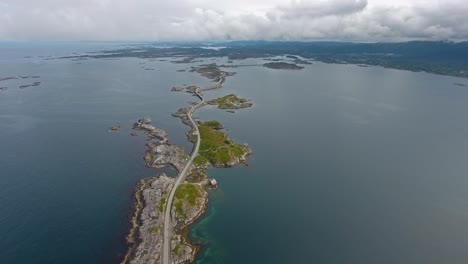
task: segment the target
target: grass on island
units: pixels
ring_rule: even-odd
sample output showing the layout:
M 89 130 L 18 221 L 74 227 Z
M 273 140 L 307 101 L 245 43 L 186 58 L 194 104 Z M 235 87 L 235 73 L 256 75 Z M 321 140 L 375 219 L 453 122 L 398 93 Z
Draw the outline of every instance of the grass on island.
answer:
M 222 124 L 218 121 L 214 120 L 212 121 L 208 121 L 204 123 L 204 125 L 209 126 L 211 128 L 218 130 L 223 128 Z
M 225 133 L 218 131 L 212 127 L 213 121 L 208 122 L 199 124 L 199 128 L 201 139 L 199 154 L 201 155 L 196 158 L 195 165 L 202 164 L 206 160 L 212 164 L 223 165 L 227 165 L 235 158 L 239 158 L 243 156 L 247 151 L 247 147 L 240 145 L 235 144 L 231 142 Z
M 185 218 L 186 217 L 183 211 L 183 202 L 181 201 L 177 201 L 174 206 L 175 206 L 175 209 L 177 213 L 181 215 Z
M 194 158 L 193 162 L 196 167 L 204 167 L 208 162 L 209 164 L 209 160 L 208 160 L 203 156 L 200 155 Z
M 199 183 L 206 179 L 207 178 L 206 171 L 203 169 L 193 169 L 189 175 L 187 175 L 186 181 L 192 183 Z
M 199 186 L 195 185 L 196 184 L 184 183 L 186 184 L 181 184 L 177 189 L 175 195 L 175 197 L 181 201 L 186 201 L 189 205 L 193 205 L 192 206 L 197 204 L 197 199 L 201 196 L 201 192 L 200 191 Z M 178 207 L 176 202 L 176 211 L 178 211 Z M 180 209 L 181 209 L 182 204 L 179 205 Z
M 163 212 L 165 208 L 166 202 L 166 198 L 162 198 L 159 202 L 157 206 L 158 210 L 161 212 Z
M 184 205 L 185 203 L 185 207 L 198 205 L 198 199 L 202 194 L 199 186 L 195 184 L 187 183 L 185 183 L 180 185 L 177 189 L 175 193 L 176 200 L 175 205 L 174 203 L 176 213 L 183 219 L 187 219 L 187 216 L 184 211 Z
M 179 254 L 180 246 L 180 244 L 177 244 L 172 251 L 173 251 L 174 254 L 177 255 Z
M 180 156 L 183 160 L 187 160 L 191 157 L 189 156 L 183 151 L 180 152 Z
M 154 226 L 149 229 L 149 230 L 151 234 L 154 234 L 159 233 L 159 229 L 160 230 L 158 226 Z
M 218 105 L 218 108 L 223 109 L 231 109 L 246 108 L 252 106 L 252 105 L 248 100 L 244 98 L 240 98 L 236 95 L 235 94 L 231 94 L 226 96 L 209 101 L 208 103 L 212 105 Z

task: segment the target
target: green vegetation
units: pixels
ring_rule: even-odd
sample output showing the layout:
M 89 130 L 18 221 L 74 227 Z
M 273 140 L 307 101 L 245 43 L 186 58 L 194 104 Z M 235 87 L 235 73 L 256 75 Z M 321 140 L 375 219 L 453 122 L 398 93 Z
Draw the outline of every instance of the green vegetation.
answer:
M 149 231 L 150 231 L 151 234 L 155 234 L 159 232 L 160 229 L 158 228 L 160 227 L 154 226 L 152 227 L 151 227 Z
M 161 212 L 163 212 L 166 204 L 166 199 L 164 198 L 162 198 L 159 202 L 157 206 L 158 210 Z
M 199 90 L 199 87 L 191 85 L 189 86 L 188 86 L 185 88 L 187 92 L 194 93 L 195 93 L 198 88 Z
M 252 106 L 253 104 L 248 100 L 244 98 L 240 98 L 236 95 L 235 94 L 231 94 L 226 96 L 209 101 L 208 104 L 213 105 L 218 105 L 218 108 L 223 109 L 234 109 L 247 108 Z
M 99 59 L 106 58 L 120 58 L 125 57 L 150 58 L 173 57 L 175 53 L 179 56 L 202 58 L 213 57 L 226 57 L 230 60 L 252 58 L 265 58 L 274 56 L 297 55 L 304 59 L 321 61 L 327 63 L 343 63 L 375 65 L 390 68 L 414 71 L 424 71 L 432 73 L 464 77 L 468 77 L 468 56 L 466 51 L 468 47 L 468 42 L 434 41 L 415 41 L 399 43 L 360 43 L 338 42 L 302 42 L 240 41 L 236 42 L 222 43 L 229 48 L 218 50 L 207 50 L 196 46 L 189 48 L 185 46 L 176 46 L 169 48 L 139 47 L 129 48 L 96 54 L 72 56 L 63 58 L 74 58 L 78 59 L 95 58 Z M 193 67 L 192 70 L 206 77 L 215 80 L 223 76 L 230 76 L 229 72 L 224 72 L 215 65 L 206 65 L 198 67 Z
M 208 162 L 209 164 L 209 160 L 208 160 L 204 157 L 200 155 L 194 158 L 193 162 L 196 167 L 204 167 Z
M 205 123 L 200 123 L 199 128 L 201 139 L 199 154 L 204 157 L 202 158 L 198 158 L 196 165 L 202 162 L 204 158 L 214 165 L 222 165 L 226 166 L 233 162 L 235 158 L 240 158 L 245 155 L 248 150 L 247 146 L 238 145 L 231 142 L 225 133 L 218 131 L 210 126 L 210 122 Z
M 176 201 L 174 205 L 175 206 L 175 210 L 178 216 L 184 219 L 187 219 L 187 216 L 184 211 L 184 204 L 186 206 L 185 207 L 198 205 L 198 199 L 202 194 L 199 186 L 195 184 L 188 183 L 184 183 L 179 186 L 176 191 L 175 194 Z
M 183 205 L 182 201 L 177 201 L 174 206 L 175 206 L 176 212 L 179 214 L 183 215 Z
M 174 254 L 178 255 L 179 254 L 180 246 L 178 243 L 174 248 L 173 251 Z
M 212 128 L 217 130 L 222 129 L 224 128 L 220 122 L 213 120 L 214 121 L 210 121 L 203 123 L 206 125 Z
M 185 152 L 181 151 L 179 156 L 181 156 L 179 157 L 185 160 L 188 160 L 190 158 Z
M 199 196 L 200 197 L 201 193 L 198 186 L 194 184 L 186 183 L 187 184 L 182 184 L 178 187 L 176 191 L 175 196 L 177 199 L 186 201 L 188 204 L 192 205 L 192 206 L 197 204 L 197 200 Z M 176 204 L 176 212 L 177 210 L 177 202 Z
M 189 175 L 188 175 L 186 179 L 188 182 L 195 183 L 199 183 L 206 179 L 207 178 L 206 171 L 203 169 L 193 169 Z

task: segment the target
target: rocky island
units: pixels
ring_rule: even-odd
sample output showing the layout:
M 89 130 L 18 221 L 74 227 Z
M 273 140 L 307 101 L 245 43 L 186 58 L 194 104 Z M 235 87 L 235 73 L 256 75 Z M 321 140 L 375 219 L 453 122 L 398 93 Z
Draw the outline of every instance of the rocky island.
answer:
M 230 72 L 222 71 L 219 67 L 219 66 L 214 63 L 210 64 L 208 64 L 197 66 L 193 66 L 190 71 L 192 72 L 196 72 L 205 77 L 213 80 L 218 81 L 223 77 L 232 76 L 236 74 L 235 72 Z
M 192 245 L 187 236 L 189 225 L 195 221 L 205 212 L 208 201 L 208 195 L 207 190 L 217 184 L 215 180 L 207 180 L 206 169 L 211 166 L 218 167 L 229 167 L 246 162 L 246 157 L 252 152 L 247 145 L 238 145 L 231 141 L 226 134 L 220 131 L 223 127 L 218 121 L 198 122 L 201 139 L 199 155 L 195 159 L 189 169 L 189 173 L 185 181 L 179 185 L 175 192 L 171 216 L 172 228 L 174 232 L 171 239 L 171 263 L 192 263 L 200 249 L 197 245 Z M 132 218 L 132 227 L 127 237 L 127 241 L 130 247 L 122 263 L 140 264 L 147 263 L 158 263 L 162 256 L 163 233 L 166 204 L 171 190 L 175 183 L 175 179 L 163 174 L 142 180 L 135 194 L 136 205 L 134 214 Z M 144 132 L 148 136 L 147 150 L 144 158 L 148 167 L 160 168 L 170 166 L 180 173 L 189 158 L 182 147 L 168 143 L 167 133 L 163 130 L 152 125 L 152 119 L 148 117 L 139 120 L 134 124 L 133 128 Z M 190 125 L 187 121 L 188 110 L 180 110 L 176 116 L 183 120 L 185 124 Z M 194 142 L 194 127 L 187 134 L 190 141 Z
M 165 173 L 156 176 L 142 180 L 135 194 L 136 203 L 134 215 L 132 219 L 132 228 L 127 238 L 130 247 L 122 263 L 155 263 L 161 259 L 162 233 L 166 201 L 176 179 L 168 177 Z M 175 234 L 172 239 L 172 257 L 173 263 L 182 263 L 193 262 L 197 248 L 190 244 L 184 233 L 185 228 L 202 214 L 207 202 L 207 193 L 205 188 L 209 186 L 204 174 L 197 183 L 188 183 L 180 185 L 176 192 L 175 205 L 172 212 L 172 221 Z M 133 128 L 144 132 L 148 138 L 146 154 L 144 158 L 148 167 L 159 168 L 169 166 L 180 172 L 189 157 L 182 147 L 168 143 L 167 133 L 163 130 L 152 125 L 152 119 L 147 117 L 139 120 L 134 124 Z
M 42 83 L 40 82 L 33 82 L 32 84 L 22 85 L 19 86 L 20 89 L 22 89 L 30 87 L 35 87 L 40 85 Z
M 207 169 L 211 167 L 230 167 L 240 164 L 246 164 L 247 158 L 252 152 L 248 145 L 234 143 L 223 130 L 223 126 L 219 121 L 195 122 L 192 116 L 194 111 L 208 104 L 215 105 L 223 109 L 239 109 L 252 106 L 252 102 L 232 94 L 211 101 L 206 103 L 200 92 L 209 90 L 222 88 L 227 77 L 236 73 L 222 71 L 215 63 L 191 67 L 193 71 L 217 83 L 209 87 L 203 88 L 193 85 L 185 85 L 181 87 L 173 87 L 171 91 L 185 91 L 197 97 L 202 102 L 194 103 L 189 107 L 179 109 L 173 116 L 178 118 L 191 129 L 186 134 L 189 141 L 194 143 L 194 148 L 189 157 L 182 147 L 169 143 L 167 133 L 162 129 L 153 126 L 151 118 L 147 117 L 140 119 L 133 125 L 133 129 L 144 132 L 148 139 L 145 156 L 146 166 L 155 168 L 172 167 L 179 175 L 175 178 L 168 177 L 165 173 L 141 181 L 135 195 L 136 204 L 132 222 L 132 227 L 127 237 L 129 249 L 122 263 L 140 264 L 147 263 L 192 263 L 201 247 L 192 244 L 188 238 L 188 227 L 205 212 L 208 201 L 208 189 L 217 187 L 216 179 L 207 179 Z M 189 63 L 193 60 L 187 60 L 183 63 Z
M 226 96 L 209 101 L 208 102 L 209 105 L 216 105 L 221 109 L 237 109 L 248 108 L 254 105 L 253 104 L 252 102 L 244 98 L 241 98 L 234 94 L 231 94 Z
M 199 152 L 199 156 L 195 157 L 194 164 L 197 168 L 206 168 L 210 166 L 217 167 L 231 167 L 241 163 L 246 163 L 246 157 L 252 153 L 251 149 L 246 144 L 242 145 L 234 143 L 224 132 L 220 131 L 223 127 L 218 121 L 212 121 L 208 122 L 199 122 L 198 126 L 201 138 L 201 143 Z M 189 138 L 193 139 L 193 134 L 189 134 Z
M 295 70 L 300 70 L 304 68 L 304 67 L 296 65 L 296 64 L 284 62 L 270 62 L 263 64 L 264 67 L 272 69 L 278 69 Z

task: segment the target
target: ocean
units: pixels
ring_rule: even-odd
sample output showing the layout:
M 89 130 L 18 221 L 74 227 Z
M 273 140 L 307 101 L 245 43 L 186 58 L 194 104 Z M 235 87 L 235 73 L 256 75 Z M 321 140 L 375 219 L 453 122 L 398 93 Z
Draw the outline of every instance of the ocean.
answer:
M 466 263 L 468 239 L 468 162 L 468 88 L 453 83 L 468 83 L 466 79 L 373 67 L 316 63 L 298 71 L 276 70 L 259 67 L 241 67 L 233 69 L 238 74 L 228 78 L 223 89 L 205 92 L 207 99 L 234 93 L 254 101 L 253 108 L 238 110 L 234 115 L 211 106 L 201 109 L 194 115 L 204 120 L 219 120 L 225 127 L 230 137 L 238 143 L 248 143 L 254 151 L 247 166 L 225 169 L 212 169 L 207 173 L 218 180 L 219 188 L 211 192 L 208 212 L 191 228 L 190 237 L 204 248 L 196 263 Z M 154 175 L 159 171 L 144 167 L 145 136 L 130 137 L 131 125 L 140 117 L 151 116 L 155 125 L 168 131 L 170 141 L 192 149 L 185 137 L 187 127 L 170 115 L 194 99 L 188 94 L 171 92 L 170 87 L 184 84 L 209 85 L 209 80 L 194 73 L 177 71 L 197 64 L 176 64 L 166 61 L 132 58 L 88 60 L 52 59 L 58 56 L 126 47 L 127 43 L 55 43 L 0 43 L 0 78 L 12 76 L 41 76 L 34 79 L 5 80 L 0 85 L 9 88 L 0 92 L 0 251 L 0 263 L 117 263 L 126 251 L 125 238 L 132 212 L 133 191 L 140 179 Z M 257 58 L 234 63 L 252 64 L 263 62 Z M 112 125 L 121 125 L 121 131 L 108 132 Z M 18 88 L 39 80 L 40 86 Z M 226 62 L 224 58 L 204 62 Z

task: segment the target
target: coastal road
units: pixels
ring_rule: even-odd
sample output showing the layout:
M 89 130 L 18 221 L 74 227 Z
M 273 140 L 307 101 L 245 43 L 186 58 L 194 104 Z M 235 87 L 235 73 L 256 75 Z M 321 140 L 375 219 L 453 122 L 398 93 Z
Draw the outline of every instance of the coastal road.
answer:
M 170 264 L 169 259 L 170 259 L 172 230 L 172 226 L 171 215 L 170 215 L 174 197 L 176 191 L 181 182 L 183 182 L 190 167 L 194 159 L 197 155 L 199 150 L 201 139 L 200 134 L 197 123 L 193 120 L 192 113 L 204 104 L 204 100 L 197 89 L 195 92 L 196 96 L 201 99 L 201 102 L 194 106 L 188 111 L 187 115 L 194 128 L 197 139 L 195 147 L 188 162 L 185 165 L 183 169 L 177 177 L 175 182 L 168 197 L 165 211 L 164 224 L 163 246 L 162 257 L 162 264 Z
M 226 79 L 226 75 L 223 73 L 220 74 L 222 75 L 218 78 L 220 78 L 218 82 L 214 85 L 213 86 L 201 89 L 200 91 L 204 91 L 216 89 L 222 88 L 224 83 Z

